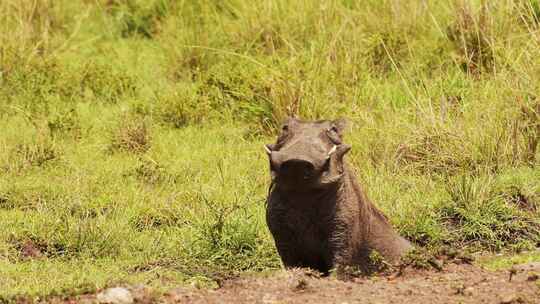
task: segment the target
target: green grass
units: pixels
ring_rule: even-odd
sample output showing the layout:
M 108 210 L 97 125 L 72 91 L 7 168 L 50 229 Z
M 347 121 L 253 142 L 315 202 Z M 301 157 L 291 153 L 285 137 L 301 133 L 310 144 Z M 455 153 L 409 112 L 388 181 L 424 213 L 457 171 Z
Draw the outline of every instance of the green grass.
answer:
M 540 252 L 536 251 L 526 252 L 518 254 L 510 254 L 494 256 L 486 258 L 483 258 L 478 261 L 479 264 L 484 266 L 488 269 L 493 270 L 510 269 L 514 265 L 516 265 L 540 261 Z
M 348 158 L 373 201 L 383 209 L 400 232 L 418 245 L 432 250 L 448 245 L 474 252 L 515 252 L 540 246 L 540 180 L 538 139 L 540 135 L 539 3 L 535 0 L 490 3 L 479 1 L 287 1 L 137 0 L 94 1 L 0 1 L 0 286 L 0 302 L 21 296 L 38 297 L 78 294 L 121 283 L 142 283 L 165 288 L 195 280 L 206 282 L 245 272 L 260 272 L 281 267 L 264 219 L 264 204 L 269 178 L 263 144 L 273 141 L 278 123 L 289 114 L 309 119 L 347 117 L 350 123 L 345 140 L 354 147 Z

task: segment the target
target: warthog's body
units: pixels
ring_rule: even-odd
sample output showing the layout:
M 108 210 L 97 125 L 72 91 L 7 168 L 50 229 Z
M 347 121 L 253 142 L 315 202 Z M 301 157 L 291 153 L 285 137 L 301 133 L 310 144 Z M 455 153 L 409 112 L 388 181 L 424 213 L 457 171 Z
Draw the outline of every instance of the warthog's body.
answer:
M 354 173 L 344 164 L 343 157 L 351 148 L 341 141 L 341 122 L 322 121 L 316 122 L 304 122 L 293 119 L 288 119 L 276 144 L 266 145 L 269 156 L 272 178 L 272 183 L 267 201 L 267 223 L 272 234 L 277 248 L 285 267 L 309 267 L 325 273 L 334 268 L 345 266 L 358 266 L 362 269 L 366 266 L 370 252 L 374 249 L 390 262 L 396 262 L 411 246 L 408 241 L 398 235 L 392 228 L 387 219 L 368 199 L 355 179 Z

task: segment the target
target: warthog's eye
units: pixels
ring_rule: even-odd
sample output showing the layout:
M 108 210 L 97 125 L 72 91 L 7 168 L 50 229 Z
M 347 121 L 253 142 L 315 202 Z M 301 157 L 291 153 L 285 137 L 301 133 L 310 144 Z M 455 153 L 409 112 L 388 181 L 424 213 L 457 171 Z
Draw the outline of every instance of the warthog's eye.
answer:
M 282 127 L 282 131 L 278 137 L 277 142 L 277 144 L 278 146 L 284 143 L 284 142 L 287 138 L 289 134 L 289 126 L 287 125 L 283 125 Z

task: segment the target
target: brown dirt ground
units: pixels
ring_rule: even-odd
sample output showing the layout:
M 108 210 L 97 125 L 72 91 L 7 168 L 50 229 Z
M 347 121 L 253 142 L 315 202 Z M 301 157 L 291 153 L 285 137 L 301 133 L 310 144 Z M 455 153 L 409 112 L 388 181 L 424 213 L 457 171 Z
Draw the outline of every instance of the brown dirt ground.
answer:
M 511 270 L 491 271 L 469 264 L 447 264 L 443 271 L 427 270 L 406 270 L 401 275 L 377 276 L 366 278 L 358 278 L 345 282 L 332 277 L 320 278 L 302 270 L 278 271 L 267 276 L 255 275 L 242 277 L 225 281 L 219 289 L 178 288 L 159 296 L 150 296 L 150 292 L 143 290 L 133 291 L 136 303 L 148 303 L 152 302 L 169 303 L 310 303 L 412 303 L 416 304 L 437 303 L 540 303 L 540 262 L 515 266 Z M 69 300 L 66 302 L 95 302 L 95 295 L 87 295 L 75 300 Z
M 165 298 L 166 302 L 181 303 L 359 303 L 399 303 L 414 301 L 415 304 L 432 303 L 540 303 L 540 289 L 536 282 L 537 278 L 534 274 L 540 272 L 540 263 L 519 266 L 509 282 L 510 271 L 491 272 L 475 266 L 450 264 L 444 271 L 437 272 L 429 271 L 409 271 L 401 276 L 358 278 L 350 282 L 339 281 L 333 278 L 320 278 L 312 277 L 299 270 L 278 273 L 268 278 L 246 277 L 227 282 L 220 288 L 215 290 L 196 290 L 180 289 L 171 291 Z

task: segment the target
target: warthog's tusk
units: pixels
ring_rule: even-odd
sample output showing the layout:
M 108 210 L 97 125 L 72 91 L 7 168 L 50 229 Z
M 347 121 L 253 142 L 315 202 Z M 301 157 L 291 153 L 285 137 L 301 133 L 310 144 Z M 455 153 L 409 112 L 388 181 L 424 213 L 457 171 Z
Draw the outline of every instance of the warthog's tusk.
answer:
M 335 144 L 330 151 L 329 151 L 327 156 L 329 157 L 337 150 L 337 146 Z
M 266 152 L 266 153 L 270 155 L 272 152 L 266 145 L 263 145 Z

